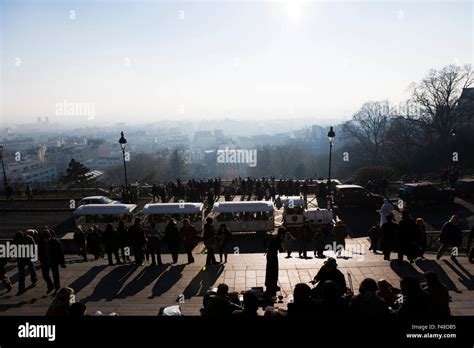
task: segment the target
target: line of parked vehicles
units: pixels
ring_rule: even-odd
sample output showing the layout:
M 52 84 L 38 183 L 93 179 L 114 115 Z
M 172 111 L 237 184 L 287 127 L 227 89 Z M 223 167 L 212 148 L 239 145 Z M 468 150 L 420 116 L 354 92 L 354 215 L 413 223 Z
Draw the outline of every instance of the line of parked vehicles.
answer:
M 275 201 L 237 201 L 215 202 L 208 216 L 205 216 L 205 207 L 203 203 L 186 202 L 172 203 L 153 203 L 147 204 L 138 212 L 136 204 L 124 204 L 118 201 L 113 201 L 107 197 L 101 196 L 92 196 L 83 198 L 80 205 L 74 212 L 76 224 L 87 228 L 96 225 L 104 225 L 108 223 L 116 223 L 123 218 L 131 224 L 135 217 L 140 217 L 146 225 L 154 221 L 160 230 L 165 230 L 169 217 L 174 218 L 180 227 L 184 219 L 188 219 L 198 232 L 202 230 L 206 217 L 212 217 L 216 228 L 225 223 L 232 233 L 249 232 L 262 232 L 273 231 L 276 226 L 275 219 L 276 209 L 283 209 L 282 216 L 282 225 L 288 229 L 298 228 L 303 225 L 304 221 L 309 221 L 312 228 L 337 220 L 333 210 L 318 208 L 315 197 L 313 202 L 314 208 L 308 208 L 305 199 L 300 196 L 276 196 Z M 416 205 L 452 203 L 456 195 L 463 197 L 474 197 L 474 179 L 460 179 L 454 189 L 446 188 L 441 188 L 429 182 L 405 183 L 399 188 L 399 198 L 403 200 L 407 206 Z M 383 205 L 384 196 L 373 193 L 361 186 L 355 185 L 341 184 L 338 180 L 333 180 L 333 206 L 340 208 L 357 206 L 378 209 Z

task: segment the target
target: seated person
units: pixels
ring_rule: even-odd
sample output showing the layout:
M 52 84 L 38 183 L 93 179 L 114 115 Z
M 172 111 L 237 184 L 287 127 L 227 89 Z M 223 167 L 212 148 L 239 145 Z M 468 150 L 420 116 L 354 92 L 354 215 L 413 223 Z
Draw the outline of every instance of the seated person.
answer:
M 243 305 L 244 309 L 236 310 L 231 314 L 235 317 L 246 318 L 257 317 L 258 315 L 257 310 L 258 312 L 258 299 L 256 295 L 253 291 L 249 290 L 244 293 L 243 298 Z
M 243 308 L 235 303 L 231 302 L 229 295 L 229 288 L 226 284 L 222 283 L 217 288 L 217 292 L 215 296 L 210 298 L 203 310 L 201 315 L 214 318 L 223 318 L 230 317 L 235 310 L 243 310 Z

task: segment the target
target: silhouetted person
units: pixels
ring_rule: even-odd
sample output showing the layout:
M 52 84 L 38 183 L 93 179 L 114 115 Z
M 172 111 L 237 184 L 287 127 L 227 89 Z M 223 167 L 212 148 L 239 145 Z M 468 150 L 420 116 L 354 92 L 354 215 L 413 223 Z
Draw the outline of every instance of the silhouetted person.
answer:
M 172 256 L 173 263 L 177 263 L 178 260 L 179 250 L 181 242 L 178 228 L 176 225 L 176 221 L 172 218 L 170 218 L 166 227 L 165 232 L 165 236 L 168 246 L 169 249 Z
M 345 248 L 345 240 L 348 234 L 347 232 L 346 225 L 340 220 L 333 226 L 332 230 L 332 234 L 336 243 L 337 249 L 338 250 L 335 250 L 338 258 L 340 256 L 342 252 Z
M 46 313 L 46 316 L 53 316 L 64 317 L 69 316 L 69 312 L 71 304 L 75 302 L 71 299 L 74 294 L 74 290 L 69 287 L 62 287 L 57 293 Z
M 103 241 L 108 260 L 109 265 L 113 265 L 113 256 L 114 254 L 117 264 L 122 264 L 121 260 L 120 260 L 118 251 L 120 246 L 120 242 L 118 232 L 114 229 L 112 224 L 108 223 L 106 226 L 103 237 Z
M 264 241 L 266 249 L 266 271 L 265 280 L 266 292 L 266 296 L 271 298 L 276 295 L 276 292 L 281 289 L 277 286 L 278 280 L 279 268 L 278 257 L 278 253 L 283 252 L 282 241 L 283 236 L 284 238 L 285 231 L 282 227 L 278 231 L 277 235 L 267 236 Z
M 322 222 L 318 225 L 318 226 L 316 231 L 313 237 L 314 243 L 314 257 L 321 258 L 325 258 L 324 252 L 326 243 L 326 235 L 325 237 L 326 224 Z
M 398 228 L 398 226 L 393 220 L 393 215 L 387 215 L 386 219 L 387 221 L 383 224 L 381 228 L 380 235 L 381 248 L 384 256 L 384 260 L 390 260 L 390 255 L 396 244 L 396 240 Z
M 282 245 L 284 250 L 287 254 L 287 257 L 285 258 L 291 258 L 291 254 L 293 250 L 294 243 L 296 240 L 296 239 L 292 234 L 290 231 L 286 231 L 285 234 Z
M 418 240 L 419 250 L 419 254 L 418 256 L 424 259 L 424 253 L 426 252 L 427 246 L 427 241 L 426 228 L 424 224 L 424 220 L 421 218 L 417 218 L 415 221 L 419 229 Z
M 215 258 L 215 252 L 217 244 L 216 232 L 215 231 L 213 224 L 213 219 L 208 217 L 204 226 L 203 238 L 206 249 L 207 250 L 206 265 L 217 264 L 217 262 Z
M 301 317 L 312 316 L 318 311 L 318 307 L 315 301 L 311 297 L 311 290 L 310 286 L 304 283 L 297 283 L 294 289 L 293 296 L 293 303 L 288 303 L 288 316 L 293 317 Z
M 202 313 L 203 316 L 214 318 L 216 319 L 229 318 L 231 317 L 233 312 L 237 310 L 242 310 L 243 308 L 236 304 L 231 302 L 228 293 L 229 289 L 226 284 L 219 284 L 217 288 L 217 292 L 215 296 L 209 299 L 209 302 L 205 306 Z
M 161 240 L 163 239 L 163 235 L 154 221 L 150 222 L 150 227 L 148 233 L 147 255 L 151 256 L 152 265 L 159 265 L 159 266 L 163 264 L 161 256 Z
M 87 262 L 88 261 L 87 254 L 87 241 L 86 234 L 83 229 L 81 225 L 79 225 L 75 227 L 74 236 L 73 236 L 75 244 L 76 244 L 77 250 L 78 255 L 83 257 L 83 262 Z
M 84 318 L 82 317 L 86 316 L 86 310 L 87 308 L 85 304 L 79 302 L 75 302 L 71 304 L 69 308 L 69 317 L 75 319 Z
M 184 245 L 187 255 L 188 259 L 188 263 L 194 263 L 194 258 L 192 254 L 193 249 L 195 248 L 198 242 L 198 239 L 197 232 L 194 227 L 190 223 L 188 219 L 184 219 L 183 221 L 183 225 L 181 228 L 181 233 L 180 233 L 183 237 Z
M 382 279 L 377 282 L 378 288 L 377 295 L 383 299 L 388 307 L 394 309 L 398 309 L 399 304 L 398 301 L 398 297 L 394 290 L 392 286 L 387 280 L 383 279 Z
M 450 246 L 452 249 L 457 248 L 458 250 L 462 243 L 462 232 L 461 228 L 459 224 L 459 217 L 455 214 L 453 214 L 449 221 L 444 224 L 441 230 L 439 240 L 441 244 L 437 254 L 437 259 L 440 259 L 441 257 Z M 456 254 L 453 249 L 451 253 L 451 258 L 455 258 Z
M 316 302 L 318 306 L 318 312 L 326 317 L 331 317 L 336 318 L 348 311 L 348 303 L 347 299 L 343 296 L 339 287 L 336 283 L 331 280 L 327 280 L 320 284 L 320 290 L 319 297 Z
M 316 298 L 320 296 L 322 285 L 325 281 L 330 280 L 334 282 L 339 288 L 341 292 L 341 294 L 345 294 L 347 291 L 346 281 L 343 273 L 337 268 L 337 264 L 336 259 L 330 257 L 325 261 L 323 265 L 318 272 L 311 283 L 313 284 L 317 284 L 313 291 L 313 297 Z
M 380 226 L 378 222 L 377 224 L 373 225 L 368 232 L 368 235 L 370 239 L 371 245 L 370 243 L 369 252 L 371 249 L 375 255 L 377 252 L 378 244 L 380 239 L 380 235 L 381 231 L 380 230 Z
M 309 223 L 309 221 L 305 220 L 307 221 L 304 221 L 303 225 L 300 230 L 299 236 L 298 237 L 300 245 L 299 253 L 299 257 L 302 258 L 306 259 L 307 257 L 307 251 L 308 243 L 310 242 L 311 238 L 311 231 Z
M 418 243 L 419 229 L 415 222 L 411 217 L 407 210 L 402 210 L 402 217 L 398 225 L 397 237 L 398 241 L 398 262 L 402 264 L 404 255 L 406 255 L 411 264 L 413 261 L 416 257 L 418 253 L 419 247 Z
M 227 262 L 228 256 L 228 251 L 230 247 L 230 243 L 232 234 L 225 224 L 221 224 L 216 234 L 217 242 L 217 247 L 220 259 L 220 263 L 224 262 L 225 263 Z M 224 260 L 223 258 L 224 255 Z
M 359 289 L 359 294 L 355 296 L 350 303 L 349 308 L 350 313 L 356 318 L 373 319 L 380 319 L 387 318 L 390 313 L 387 305 L 384 300 L 377 295 L 378 287 L 377 283 L 374 279 L 366 278 L 361 283 Z
M 97 229 L 89 228 L 89 230 L 87 236 L 87 243 L 89 247 L 91 252 L 94 256 L 95 260 L 98 260 L 101 256 L 102 252 L 102 248 L 101 243 L 102 243 L 101 238 L 102 238 Z
M 441 283 L 436 273 L 432 272 L 425 272 L 426 283 L 423 289 L 428 296 L 428 302 L 429 310 L 430 314 L 436 317 L 445 317 L 450 316 L 449 299 L 449 294 L 448 290 L 445 285 Z
M 415 277 L 411 276 L 404 276 L 400 283 L 400 287 L 403 295 L 403 301 L 400 307 L 397 312 L 397 314 L 400 318 L 409 319 L 411 320 L 414 317 L 427 316 L 429 308 L 429 299 L 427 294 L 422 290 L 420 286 L 419 279 Z
M 136 266 L 140 266 L 144 265 L 144 255 L 146 243 L 147 242 L 146 237 L 145 231 L 141 223 L 140 218 L 135 218 L 133 225 L 129 227 L 129 231 L 130 243 L 133 250 Z
M 121 219 L 118 224 L 117 229 L 118 236 L 119 238 L 121 255 L 124 263 L 128 261 L 130 261 L 130 252 L 129 254 L 130 249 L 130 245 L 128 229 L 126 225 L 125 226 L 125 221 Z M 128 252 L 125 251 L 127 250 Z
M 32 286 L 35 286 L 38 280 L 34 264 L 33 263 L 31 257 L 24 257 L 27 255 L 20 255 L 17 257 L 18 273 L 18 286 L 19 286 L 17 295 L 20 295 L 25 292 L 25 267 L 28 267 L 30 274 Z M 14 235 L 13 243 L 19 246 L 21 245 L 35 246 L 35 242 L 32 237 L 20 231 Z M 33 254 L 28 256 L 34 256 Z
M 60 279 L 59 267 L 66 268 L 64 254 L 60 241 L 54 237 L 48 229 L 43 229 L 40 235 L 40 239 L 38 245 L 39 260 L 41 265 L 42 276 L 47 285 L 47 294 L 54 290 L 57 292 L 61 288 Z M 49 274 L 50 270 L 53 276 L 53 282 L 51 279 Z
M 241 318 L 253 318 L 258 316 L 258 299 L 256 295 L 253 291 L 249 290 L 244 293 L 243 298 L 243 309 L 234 310 L 232 314 L 234 316 L 232 317 Z

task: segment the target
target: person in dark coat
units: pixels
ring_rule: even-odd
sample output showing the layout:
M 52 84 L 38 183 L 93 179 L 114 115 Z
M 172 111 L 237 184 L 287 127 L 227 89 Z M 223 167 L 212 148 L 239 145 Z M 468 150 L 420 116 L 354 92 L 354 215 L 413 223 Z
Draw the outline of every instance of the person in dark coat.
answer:
M 102 251 L 102 243 L 101 238 L 102 238 L 98 230 L 99 229 L 89 228 L 87 236 L 87 244 L 89 247 L 91 252 L 94 256 L 95 260 L 97 260 L 101 257 Z
M 321 222 L 318 226 L 316 231 L 313 237 L 314 243 L 314 256 L 318 258 L 325 258 L 324 252 L 325 248 L 326 240 L 325 232 L 326 230 L 326 224 L 325 224 Z
M 165 232 L 165 237 L 170 251 L 172 256 L 173 263 L 177 263 L 178 259 L 180 244 L 181 246 L 181 241 L 179 233 L 179 231 L 176 225 L 176 221 L 172 218 L 170 218 L 166 227 Z
M 328 280 L 333 281 L 339 288 L 341 294 L 345 294 L 347 291 L 347 287 L 345 277 L 343 273 L 337 268 L 337 264 L 336 259 L 330 257 L 325 261 L 323 265 L 318 272 L 311 283 L 313 284 L 317 284 L 313 291 L 313 298 L 319 298 L 321 293 L 323 283 Z
M 215 258 L 215 253 L 217 245 L 217 241 L 216 234 L 213 224 L 213 218 L 208 217 L 204 226 L 203 239 L 204 243 L 207 253 L 206 261 L 206 265 L 218 264 Z
M 380 233 L 381 248 L 384 256 L 384 260 L 390 260 L 390 256 L 391 252 L 395 249 L 397 230 L 398 230 L 398 226 L 393 220 L 393 215 L 387 215 L 386 218 L 387 221 L 382 225 Z
M 150 222 L 150 227 L 148 231 L 147 255 L 149 254 L 151 257 L 152 265 L 156 265 L 160 266 L 163 264 L 161 256 L 161 240 L 163 239 L 163 235 L 154 221 Z
M 108 223 L 106 226 L 103 237 L 103 241 L 108 260 L 109 265 L 113 265 L 113 260 L 112 255 L 115 255 L 115 257 L 117 264 L 122 264 L 121 259 L 120 261 L 118 250 L 119 250 L 120 242 L 117 230 L 114 229 L 112 224 Z
M 411 276 L 404 276 L 400 283 L 400 287 L 403 295 L 403 301 L 400 307 L 397 312 L 397 317 L 404 319 L 410 319 L 410 320 L 414 317 L 427 317 L 429 310 L 429 298 L 427 294 L 422 290 L 420 286 L 419 279 L 415 277 Z
M 278 231 L 277 235 L 273 235 L 266 237 L 264 241 L 266 249 L 266 274 L 265 276 L 266 296 L 270 298 L 276 295 L 276 292 L 281 289 L 277 286 L 278 282 L 279 267 L 278 258 L 278 253 L 283 252 L 282 239 L 284 236 L 285 231 L 282 227 Z
M 256 294 L 251 290 L 249 290 L 244 293 L 243 298 L 243 309 L 235 310 L 231 313 L 234 318 L 240 318 L 245 319 L 250 318 L 254 318 L 259 316 L 257 311 L 258 311 L 259 306 L 258 305 L 258 298 Z
M 83 257 L 83 262 L 87 262 L 88 261 L 87 252 L 87 240 L 86 235 L 81 225 L 77 225 L 75 229 L 73 237 L 77 247 L 78 256 L 79 255 Z
M 201 315 L 216 319 L 231 318 L 234 311 L 243 310 L 242 307 L 234 303 L 230 300 L 229 293 L 229 287 L 225 284 L 219 284 L 217 288 L 217 292 L 215 296 L 210 299 L 205 305 Z
M 380 238 L 380 234 L 381 234 L 379 222 L 378 222 L 373 226 L 372 226 L 368 232 L 368 235 L 370 239 L 371 245 L 370 243 L 369 251 L 372 250 L 374 254 L 377 254 L 378 245 Z
M 294 289 L 293 296 L 293 302 L 288 304 L 288 317 L 294 317 L 303 318 L 305 317 L 310 318 L 314 316 L 318 312 L 318 308 L 317 304 L 315 300 L 311 298 L 311 290 L 310 286 L 304 283 L 297 283 Z
M 230 231 L 227 227 L 226 224 L 221 224 L 216 234 L 217 242 L 217 250 L 219 254 L 220 259 L 220 263 L 226 263 L 228 258 L 228 251 L 230 247 L 230 242 L 232 235 Z
M 130 250 L 130 246 L 128 230 L 124 220 L 120 220 L 117 227 L 117 232 L 120 244 L 120 249 L 122 258 L 124 263 L 128 261 L 130 261 L 130 252 L 126 253 L 125 251 Z
M 415 221 L 419 229 L 418 241 L 419 249 L 419 255 L 416 256 L 418 256 L 423 259 L 424 259 L 424 253 L 426 252 L 427 246 L 427 241 L 426 228 L 424 224 L 424 220 L 421 218 L 417 218 Z
M 32 286 L 36 285 L 38 278 L 36 273 L 35 266 L 31 258 L 25 257 L 21 257 L 21 255 L 17 257 L 18 273 L 18 284 L 19 286 L 17 295 L 20 295 L 25 292 L 25 267 L 28 267 L 30 274 Z M 35 243 L 34 239 L 30 236 L 20 231 L 14 235 L 13 243 L 19 246 L 22 245 L 27 245 L 30 247 L 34 247 Z
M 378 287 L 377 283 L 374 279 L 366 278 L 361 283 L 359 289 L 359 294 L 352 299 L 349 306 L 349 312 L 356 318 L 370 319 L 372 320 L 388 318 L 390 314 L 388 307 L 384 300 L 377 295 Z
M 332 234 L 337 247 L 336 246 L 337 250 L 334 250 L 339 258 L 342 252 L 345 248 L 345 240 L 348 235 L 346 227 L 346 225 L 340 220 L 333 226 L 332 230 Z
M 184 245 L 188 258 L 188 263 L 194 263 L 194 258 L 192 254 L 193 249 L 195 248 L 198 242 L 197 232 L 194 227 L 195 226 L 190 225 L 190 223 L 188 219 L 184 219 L 180 234 L 181 235 L 183 236 Z
M 302 226 L 298 235 L 298 237 L 300 245 L 299 253 L 299 257 L 302 258 L 306 259 L 307 257 L 307 246 L 311 239 L 311 230 L 310 225 L 308 220 L 305 220 Z
M 66 268 L 64 254 L 60 241 L 51 235 L 51 232 L 47 229 L 43 229 L 40 235 L 40 239 L 38 247 L 39 259 L 41 266 L 42 275 L 47 285 L 47 293 L 53 292 L 53 288 L 56 292 L 61 288 L 60 279 L 59 267 Z M 51 271 L 53 276 L 53 281 L 51 280 L 49 272 Z
M 135 262 L 136 266 L 144 266 L 144 252 L 145 246 L 147 241 L 145 231 L 141 223 L 140 218 L 135 218 L 134 223 L 129 229 L 130 243 L 134 254 Z
M 451 254 L 451 259 L 457 256 L 454 251 L 460 247 L 462 243 L 462 230 L 459 223 L 459 219 L 458 215 L 454 214 L 450 219 L 450 220 L 443 225 L 440 235 L 439 240 L 441 244 L 437 254 L 437 259 L 440 259 L 441 257 L 448 248 L 451 247 L 453 251 Z
M 402 264 L 404 255 L 406 255 L 411 264 L 413 261 L 416 257 L 418 253 L 419 247 L 418 240 L 419 232 L 419 228 L 411 217 L 408 211 L 404 210 L 402 213 L 402 218 L 398 226 L 397 236 L 398 242 L 398 262 Z
M 428 296 L 428 307 L 431 314 L 436 317 L 446 317 L 450 316 L 450 312 L 449 303 L 450 298 L 447 287 L 441 283 L 436 273 L 432 272 L 425 272 L 426 283 L 423 289 Z

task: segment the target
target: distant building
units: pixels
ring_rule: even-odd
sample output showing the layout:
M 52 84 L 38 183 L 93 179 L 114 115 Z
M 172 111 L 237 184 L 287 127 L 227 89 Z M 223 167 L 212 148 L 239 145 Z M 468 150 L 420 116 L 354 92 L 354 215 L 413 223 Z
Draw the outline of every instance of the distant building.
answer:
M 102 171 L 110 167 L 121 164 L 123 160 L 122 156 L 118 156 L 114 157 L 100 157 L 88 160 L 84 163 L 84 165 L 92 170 L 97 170 Z
M 57 171 L 55 166 L 31 160 L 27 160 L 25 161 L 8 163 L 6 167 L 7 177 L 11 183 L 40 183 L 53 182 L 57 180 Z

